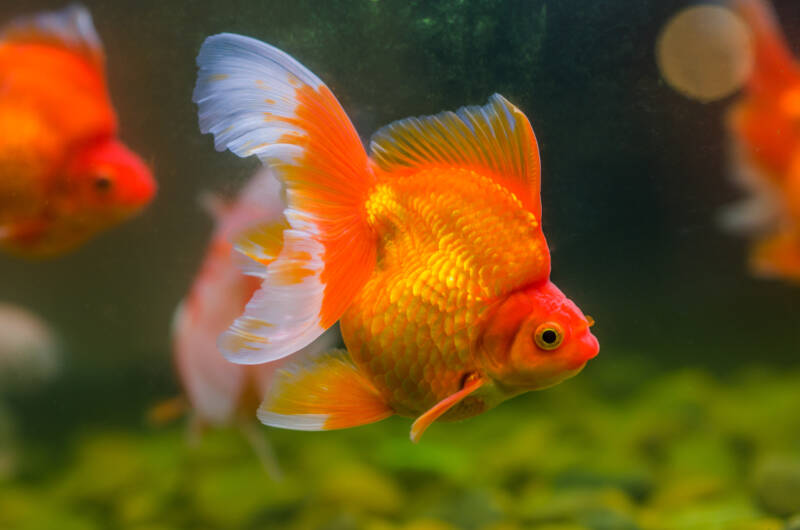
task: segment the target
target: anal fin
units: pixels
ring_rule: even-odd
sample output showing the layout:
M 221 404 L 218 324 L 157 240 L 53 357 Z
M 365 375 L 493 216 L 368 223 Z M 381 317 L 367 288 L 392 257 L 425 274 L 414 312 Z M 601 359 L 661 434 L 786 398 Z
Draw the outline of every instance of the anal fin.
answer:
M 258 416 L 262 423 L 270 426 L 288 429 L 315 431 L 347 428 L 376 422 L 391 416 L 393 412 L 375 387 L 358 369 L 344 350 L 332 350 L 319 356 L 292 363 L 276 372 L 274 381 L 258 411 Z

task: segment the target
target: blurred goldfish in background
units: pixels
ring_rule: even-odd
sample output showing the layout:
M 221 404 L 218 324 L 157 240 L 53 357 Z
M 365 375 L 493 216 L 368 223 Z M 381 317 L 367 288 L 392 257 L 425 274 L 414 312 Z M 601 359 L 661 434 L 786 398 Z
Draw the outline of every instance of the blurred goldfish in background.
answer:
M 20 445 L 17 439 L 14 417 L 11 410 L 4 406 L 5 397 L 27 395 L 40 391 L 60 373 L 62 365 L 62 349 L 59 338 L 51 326 L 39 316 L 22 307 L 0 301 L 0 482 L 12 478 L 18 469 L 20 460 Z
M 0 248 L 22 257 L 45 258 L 64 253 L 78 246 L 99 232 L 123 221 L 142 209 L 154 196 L 156 185 L 150 171 L 139 157 L 117 139 L 117 121 L 106 86 L 103 50 L 88 11 L 79 5 L 60 10 L 17 19 L 0 30 Z
M 728 228 L 755 233 L 757 240 L 751 248 L 750 267 L 756 275 L 800 281 L 800 64 L 794 59 L 780 30 L 771 7 L 766 0 L 727 0 L 722 6 L 694 6 L 681 11 L 667 23 L 657 42 L 656 58 L 663 77 L 673 88 L 687 96 L 705 102 L 719 99 L 741 89 L 741 94 L 728 111 L 727 122 L 731 146 L 731 170 L 735 180 L 752 194 L 748 200 L 725 212 L 723 222 Z
M 5 303 L 0 303 L 0 396 L 8 392 L 26 392 L 38 390 L 47 382 L 57 375 L 61 367 L 61 349 L 55 333 L 49 324 L 36 315 L 21 307 Z
M 537 142 L 525 114 L 497 94 L 484 106 L 396 122 L 374 134 L 368 157 L 354 128 L 332 93 L 316 76 L 284 52 L 259 41 L 238 35 L 222 34 L 207 38 L 198 55 L 199 75 L 194 95 L 202 131 L 214 133 L 217 148 L 243 156 L 257 155 L 281 180 L 288 204 L 280 221 L 247 230 L 235 247 L 251 259 L 245 270 L 263 280 L 241 317 L 220 338 L 219 347 L 230 360 L 246 365 L 273 362 L 299 351 L 339 320 L 347 351 L 335 349 L 316 355 L 294 355 L 276 372 L 258 414 L 266 425 L 301 430 L 322 430 L 351 427 L 380 420 L 394 414 L 416 417 L 410 436 L 415 442 L 437 417 L 452 420 L 474 416 L 521 392 L 549 387 L 577 374 L 598 351 L 598 342 L 588 329 L 593 322 L 550 282 L 550 254 L 541 228 L 540 167 Z
M 760 275 L 800 281 L 800 64 L 794 59 L 782 34 L 769 4 L 763 0 L 730 0 L 729 4 L 748 26 L 752 34 L 754 51 L 754 65 L 741 96 L 729 111 L 728 123 L 733 145 L 733 168 L 738 179 L 753 195 L 749 201 L 728 212 L 726 222 L 734 228 L 754 229 L 761 235 L 751 250 L 751 269 Z
M 216 345 L 217 337 L 231 325 L 261 283 L 258 278 L 245 275 L 237 265 L 237 255 L 230 241 L 246 230 L 260 223 L 273 221 L 280 218 L 284 205 L 280 198 L 280 183 L 263 167 L 243 189 L 235 201 L 227 201 L 207 194 L 204 198 L 205 207 L 212 213 L 216 226 L 203 263 L 187 296 L 176 311 L 173 326 L 173 346 L 177 370 L 191 408 L 193 432 L 197 432 L 206 426 L 218 427 L 234 425 L 240 428 L 271 475 L 279 474 L 272 454 L 261 433 L 254 429 L 255 412 L 271 381 L 276 365 L 243 366 L 231 363 L 222 356 Z M 332 330 L 307 347 L 308 352 L 327 350 L 337 343 L 337 332 Z M 171 401 L 155 409 L 155 415 L 171 415 L 175 402 Z

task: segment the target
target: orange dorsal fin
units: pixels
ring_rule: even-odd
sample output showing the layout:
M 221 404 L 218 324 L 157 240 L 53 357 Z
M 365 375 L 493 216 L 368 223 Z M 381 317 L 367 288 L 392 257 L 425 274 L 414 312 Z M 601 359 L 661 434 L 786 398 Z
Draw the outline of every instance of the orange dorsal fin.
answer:
M 247 305 L 245 312 L 219 339 L 219 348 L 231 362 L 257 364 L 286 357 L 309 344 L 339 319 L 373 272 L 378 244 L 366 218 L 365 203 L 376 180 L 360 139 L 340 104 L 319 78 L 286 53 L 258 40 L 234 34 L 219 34 L 206 39 L 197 58 L 199 69 L 193 100 L 197 103 L 201 131 L 214 134 L 218 150 L 228 149 L 240 156 L 258 156 L 281 182 L 286 200 L 285 220 L 280 253 L 264 269 L 262 286 Z
M 278 370 L 258 412 L 259 419 L 266 425 L 288 429 L 317 431 L 347 428 L 375 422 L 391 416 L 393 412 L 375 387 L 357 368 L 345 350 L 332 350 L 320 355 L 298 360 Z
M 94 27 L 91 15 L 85 7 L 76 4 L 57 11 L 47 11 L 14 19 L 0 30 L 0 41 L 20 43 L 42 43 L 64 47 L 83 56 L 99 69 L 104 69 L 104 54 L 101 41 Z
M 800 71 L 781 30 L 774 12 L 767 0 L 729 0 L 731 8 L 742 18 L 749 28 L 753 39 L 754 51 L 754 64 L 749 83 L 754 90 L 764 90 L 774 93 L 775 89 L 784 88 L 798 78 Z
M 402 174 L 404 171 L 435 167 L 460 167 L 486 174 L 514 193 L 527 209 L 541 219 L 540 184 L 540 164 L 538 146 L 533 130 L 526 116 L 516 107 L 500 95 L 495 93 L 484 107 L 465 107 L 455 112 L 444 112 L 432 116 L 403 119 L 382 128 L 372 138 L 370 148 L 372 158 L 383 171 Z
M 417 443 L 427 428 L 437 419 L 483 385 L 485 380 L 478 376 L 473 376 L 468 378 L 461 390 L 449 396 L 442 400 L 416 419 L 412 426 L 410 434 L 410 438 L 412 442 Z

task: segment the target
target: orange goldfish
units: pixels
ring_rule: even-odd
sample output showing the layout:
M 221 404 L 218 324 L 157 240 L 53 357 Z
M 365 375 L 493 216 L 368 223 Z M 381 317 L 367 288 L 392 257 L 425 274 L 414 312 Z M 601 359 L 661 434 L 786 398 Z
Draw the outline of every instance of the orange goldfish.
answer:
M 229 202 L 207 195 L 203 201 L 214 217 L 216 225 L 209 247 L 197 276 L 187 296 L 176 311 L 173 324 L 173 346 L 176 366 L 193 413 L 192 423 L 195 433 L 208 424 L 216 427 L 236 425 L 249 441 L 267 470 L 274 476 L 279 474 L 268 444 L 252 427 L 252 417 L 270 382 L 278 363 L 244 366 L 228 362 L 216 348 L 216 337 L 231 325 L 260 284 L 258 278 L 243 274 L 237 263 L 231 240 L 241 232 L 258 224 L 279 219 L 284 205 L 280 198 L 280 183 L 264 168 L 251 179 L 234 201 Z M 182 401 L 171 400 L 154 408 L 153 419 L 160 422 L 183 411 Z M 308 355 L 333 347 L 336 342 L 335 329 L 324 334 L 303 351 Z
M 117 139 L 117 122 L 105 82 L 103 50 L 89 13 L 83 7 L 74 6 L 61 10 L 16 19 L 0 31 L 0 247 L 16 255 L 33 258 L 51 257 L 75 248 L 102 230 L 110 227 L 133 215 L 152 199 L 156 186 L 151 173 L 139 157 Z
M 751 29 L 754 52 L 753 67 L 741 96 L 729 111 L 728 124 L 733 146 L 734 167 L 737 177 L 753 194 L 750 200 L 728 213 L 726 220 L 729 225 L 739 228 L 756 228 L 763 232 L 761 239 L 753 246 L 751 254 L 751 267 L 759 275 L 780 277 L 800 282 L 800 64 L 793 58 L 769 5 L 764 0 L 729 0 L 730 5 L 741 17 Z
M 258 412 L 266 425 L 299 430 L 325 430 L 351 427 L 380 420 L 394 414 L 416 417 L 410 435 L 415 442 L 435 419 L 455 420 L 476 415 L 521 392 L 549 387 L 577 374 L 598 351 L 598 342 L 589 329 L 593 322 L 549 280 L 550 254 L 541 227 L 539 150 L 533 131 L 525 115 L 500 95 L 491 96 L 488 105 L 395 122 L 374 134 L 368 155 L 347 115 L 326 85 L 293 58 L 270 45 L 240 35 L 220 34 L 206 39 L 198 56 L 199 75 L 194 94 L 201 131 L 214 134 L 217 150 L 228 149 L 240 156 L 257 155 L 281 180 L 287 204 L 280 221 L 255 227 L 239 237 L 235 248 L 250 258 L 248 273 L 260 276 L 262 284 L 239 317 L 217 343 L 228 359 L 245 365 L 272 362 L 297 352 L 339 320 L 346 349 L 293 357 L 278 371 Z

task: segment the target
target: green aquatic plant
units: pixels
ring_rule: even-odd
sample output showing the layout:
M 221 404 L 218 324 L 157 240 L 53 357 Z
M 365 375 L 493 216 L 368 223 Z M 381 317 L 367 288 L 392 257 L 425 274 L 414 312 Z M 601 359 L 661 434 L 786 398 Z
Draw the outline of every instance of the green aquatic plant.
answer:
M 22 469 L 12 480 L 0 481 L 0 529 L 217 529 L 518 530 L 702 529 L 743 530 L 782 530 L 798 523 L 791 516 L 799 512 L 800 431 L 794 398 L 800 375 L 793 371 L 750 370 L 720 378 L 696 369 L 659 376 L 651 370 L 641 383 L 612 398 L 600 391 L 610 376 L 597 367 L 584 378 L 542 394 L 523 397 L 489 415 L 432 432 L 418 447 L 407 443 L 405 422 L 392 420 L 359 429 L 315 434 L 269 430 L 286 475 L 281 482 L 270 480 L 244 440 L 234 431 L 213 431 L 192 447 L 179 426 L 165 429 L 129 428 L 112 431 L 80 430 L 66 443 L 62 461 L 54 467 L 33 441 L 20 440 Z

